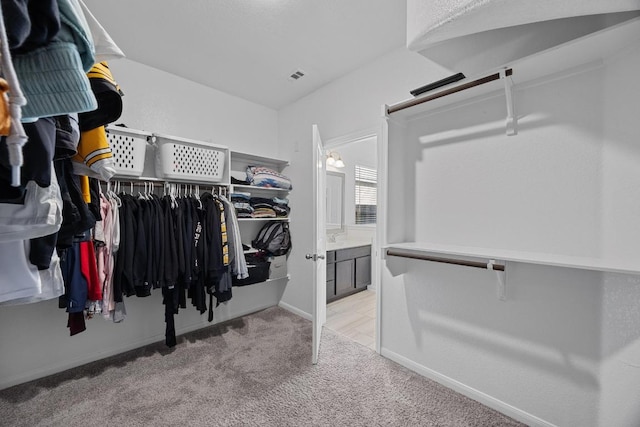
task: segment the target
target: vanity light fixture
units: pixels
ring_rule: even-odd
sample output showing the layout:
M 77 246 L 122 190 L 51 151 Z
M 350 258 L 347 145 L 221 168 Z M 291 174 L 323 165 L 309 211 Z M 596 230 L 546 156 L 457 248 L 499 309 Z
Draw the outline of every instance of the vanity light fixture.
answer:
M 345 165 L 338 152 L 327 152 L 326 164 L 329 166 L 334 166 L 332 167 L 340 168 L 345 167 Z

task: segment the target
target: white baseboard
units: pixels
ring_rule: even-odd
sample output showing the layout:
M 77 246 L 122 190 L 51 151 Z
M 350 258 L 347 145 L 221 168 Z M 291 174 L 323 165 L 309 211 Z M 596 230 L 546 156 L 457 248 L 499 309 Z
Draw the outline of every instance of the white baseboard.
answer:
M 26 374 L 22 374 L 5 378 L 0 383 L 0 390 L 30 381 L 42 378 L 90 363 L 99 360 L 122 353 L 157 342 L 164 339 L 164 335 L 158 334 L 143 340 L 128 344 L 115 347 L 111 347 L 105 351 L 100 351 L 80 358 L 74 359 L 48 367 L 40 369 L 32 369 Z
M 8 377 L 3 379 L 0 383 L 0 390 L 30 381 L 38 379 L 74 368 L 109 357 L 113 356 L 151 344 L 164 341 L 165 337 L 164 334 L 155 334 L 144 339 L 122 344 L 118 346 L 110 346 L 107 350 L 103 350 L 45 368 L 31 370 L 27 373 Z M 252 307 L 248 309 L 238 311 L 228 318 L 216 319 L 210 323 L 199 322 L 191 325 L 185 325 L 176 329 L 176 336 L 178 337 L 183 334 L 218 324 L 230 320 L 254 313 L 261 310 L 274 306 L 274 303 Z
M 516 420 L 524 423 L 530 426 L 541 427 L 557 427 L 557 426 L 484 393 L 460 382 L 417 363 L 407 358 L 385 348 L 381 348 L 381 355 L 417 373 L 435 381 L 447 387 L 502 413 Z
M 299 309 L 298 308 L 284 302 L 280 301 L 278 305 L 280 307 L 307 320 L 312 321 L 312 315 Z
M 190 325 L 186 325 L 176 329 L 176 336 L 178 337 L 181 335 L 204 328 L 252 314 L 257 312 L 275 306 L 271 303 L 257 306 L 235 312 L 229 317 L 220 319 L 216 319 L 212 322 L 203 323 L 199 322 L 195 324 Z M 160 340 L 157 340 L 153 342 L 164 340 L 164 335 L 162 335 Z

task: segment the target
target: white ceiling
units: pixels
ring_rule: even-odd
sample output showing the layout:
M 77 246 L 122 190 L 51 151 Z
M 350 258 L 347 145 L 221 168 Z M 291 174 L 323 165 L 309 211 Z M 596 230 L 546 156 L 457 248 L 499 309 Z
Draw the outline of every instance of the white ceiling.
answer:
M 169 72 L 202 84 L 274 109 L 280 109 L 335 79 L 406 43 L 406 0 L 164 0 L 83 0 L 129 59 Z M 307 74 L 295 83 L 289 80 L 288 76 L 299 68 Z

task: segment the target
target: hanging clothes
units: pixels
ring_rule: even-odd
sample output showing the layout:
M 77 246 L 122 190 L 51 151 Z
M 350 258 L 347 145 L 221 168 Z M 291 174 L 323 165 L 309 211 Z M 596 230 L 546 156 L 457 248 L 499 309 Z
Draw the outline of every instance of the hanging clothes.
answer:
M 110 192 L 100 195 L 100 204 L 103 220 L 100 228 L 96 226 L 96 232 L 94 232 L 94 239 L 96 243 L 96 252 L 98 272 L 102 286 L 102 313 L 105 319 L 110 320 L 114 320 L 115 304 L 113 286 L 113 275 L 115 260 L 115 255 L 118 251 L 120 238 L 119 233 L 119 212 L 118 210 L 119 198 Z
M 0 203 L 0 241 L 4 244 L 1 250 L 3 259 L 6 263 L 1 269 L 3 273 L 0 279 L 0 302 L 25 303 L 55 298 L 61 294 L 62 283 L 58 258 L 54 253 L 57 232 L 62 222 L 62 203 L 58 183 L 55 175 L 49 175 L 49 186 L 42 188 L 33 180 L 29 181 L 25 187 L 22 200 Z
M 228 236 L 229 248 L 229 262 L 231 266 L 232 272 L 238 279 L 244 279 L 248 277 L 248 270 L 241 239 L 239 224 L 238 223 L 234 205 L 223 196 L 219 196 L 225 207 Z
M 29 19 L 47 20 L 43 26 L 40 22 L 30 24 L 29 39 L 12 52 L 13 64 L 27 102 L 22 109 L 23 118 L 28 121 L 43 117 L 49 117 L 63 114 L 90 111 L 98 107 L 86 74 L 95 63 L 95 49 L 88 26 L 80 5 L 77 0 L 57 0 L 56 2 L 46 1 L 51 7 L 45 13 L 39 14 L 29 12 Z M 50 32 L 56 11 L 59 16 L 60 27 L 58 33 Z M 33 28 L 38 28 L 41 35 L 34 33 Z M 29 42 L 35 38 L 39 39 L 38 43 Z M 7 27 L 12 31 L 10 24 L 7 20 Z M 57 7 L 57 12 L 53 7 L 54 3 Z M 3 2 L 3 6 L 9 2 Z M 17 3 L 28 3 L 24 1 Z
M 195 200 L 188 199 L 184 201 L 190 205 L 191 216 L 193 227 L 190 234 L 192 242 L 191 279 L 188 296 L 191 300 L 192 304 L 202 315 L 206 310 L 205 272 L 204 269 L 205 260 L 207 257 L 207 251 L 208 242 L 207 229 L 205 226 L 205 211 L 200 200 L 197 204 Z
M 38 268 L 38 272 L 40 280 L 40 286 L 37 293 L 35 293 L 28 297 L 13 299 L 3 304 L 6 305 L 14 305 L 27 304 L 54 299 L 56 299 L 64 293 L 64 284 L 60 264 L 60 260 L 55 250 L 51 255 L 50 265 L 45 269 Z
M 80 5 L 87 22 L 93 41 L 95 49 L 95 61 L 100 62 L 123 58 L 126 56 L 94 16 L 82 0 L 79 0 Z
M 95 64 L 97 57 L 102 61 L 124 56 L 80 0 L 0 0 L 0 39 L 1 45 L 0 90 L 7 94 L 8 103 L 0 105 L 0 113 L 9 113 L 10 127 L 7 133 L 6 120 L 0 122 L 3 137 L 0 143 L 0 252 L 4 252 L 0 288 L 0 303 L 13 304 L 33 302 L 60 297 L 60 305 L 69 312 L 68 326 L 72 335 L 85 330 L 84 316 L 101 312 L 103 308 L 116 320 L 124 315 L 124 306 L 115 301 L 112 283 L 114 259 L 119 243 L 119 219 L 117 206 L 102 199 L 97 181 L 90 180 L 83 199 L 78 176 L 73 173 L 70 157 L 76 155 L 80 134 L 77 112 L 86 112 L 83 118 L 112 121 L 118 118 L 122 110 L 121 93 L 114 82 L 106 64 Z M 111 83 L 117 87 L 117 98 L 106 92 Z M 100 238 L 95 242 L 90 236 L 95 224 Z M 93 78 L 93 86 L 86 74 L 94 66 Z M 97 106 L 104 107 L 94 114 L 88 113 Z M 99 40 L 97 53 L 93 33 Z M 95 92 L 100 94 L 100 102 L 96 102 Z M 95 243 L 104 246 L 97 252 Z M 110 173 L 102 173 L 101 177 L 111 177 Z
M 205 283 L 206 288 L 209 295 L 209 312 L 208 317 L 209 321 L 213 321 L 213 298 L 215 295 L 216 301 L 216 305 L 231 299 L 232 295 L 232 288 L 231 277 L 229 273 L 229 260 L 226 221 L 223 203 L 215 196 L 210 193 L 204 193 L 201 199 L 203 205 L 203 209 L 207 212 L 206 230 L 209 234 L 211 243 L 206 260 Z
M 118 210 L 120 231 L 120 240 L 113 271 L 113 287 L 108 290 L 116 302 L 122 300 L 123 295 L 144 297 L 150 295 L 155 288 L 162 288 L 165 318 L 167 324 L 166 339 L 167 345 L 174 345 L 175 325 L 173 316 L 187 306 L 187 299 L 202 314 L 209 310 L 209 320 L 213 321 L 213 308 L 232 298 L 232 275 L 248 275 L 234 209 L 228 201 L 210 193 L 204 193 L 202 197 L 192 196 L 177 197 L 167 194 L 161 198 L 151 194 L 121 194 L 119 196 L 121 203 Z M 99 248 L 99 255 L 104 250 Z
M 7 34 L 12 32 L 6 30 L 5 23 L 5 18 L 3 14 L 4 4 L 0 9 L 0 70 L 7 82 L 9 91 L 8 104 L 7 106 L 10 118 L 10 128 L 6 138 L 9 162 L 11 166 L 11 186 L 18 187 L 21 185 L 20 174 L 20 169 L 23 164 L 22 149 L 27 139 L 22 123 L 22 107 L 26 104 L 27 100 L 23 93 L 20 82 L 17 76 L 11 56 L 10 47 Z M 25 30 L 20 30 L 19 34 L 13 34 L 14 38 L 13 41 L 19 44 L 23 43 L 28 35 Z M 18 5 L 16 12 L 17 15 L 23 13 Z M 16 21 L 20 22 L 18 15 Z
M 41 289 L 41 285 L 40 276 L 36 267 L 30 263 L 28 259 L 29 247 L 29 240 L 14 240 L 10 241 L 0 242 L 0 271 L 2 271 L 0 278 L 0 302 L 29 298 L 40 293 Z

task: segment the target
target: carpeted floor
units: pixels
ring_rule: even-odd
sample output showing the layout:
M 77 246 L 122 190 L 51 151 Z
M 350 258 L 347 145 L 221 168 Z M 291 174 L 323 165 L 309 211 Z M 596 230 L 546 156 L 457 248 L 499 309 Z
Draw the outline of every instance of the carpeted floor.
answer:
M 148 426 L 171 425 L 220 426 L 517 426 L 522 424 L 377 355 L 369 349 L 325 328 L 321 344 L 320 364 L 313 366 L 310 362 L 311 323 L 282 309 L 275 307 L 251 315 L 200 330 L 181 337 L 176 347 L 170 351 L 161 342 L 45 378 L 0 391 L 0 426 Z

